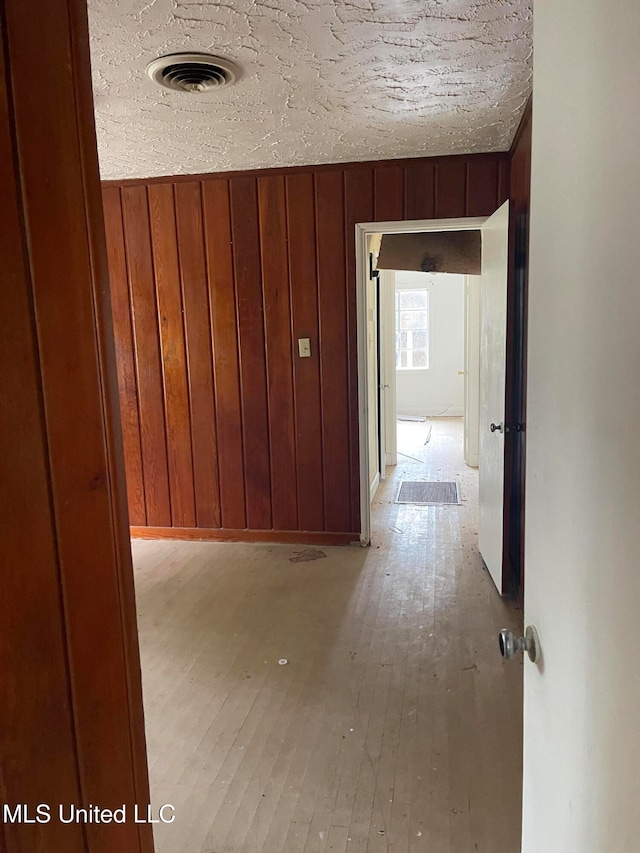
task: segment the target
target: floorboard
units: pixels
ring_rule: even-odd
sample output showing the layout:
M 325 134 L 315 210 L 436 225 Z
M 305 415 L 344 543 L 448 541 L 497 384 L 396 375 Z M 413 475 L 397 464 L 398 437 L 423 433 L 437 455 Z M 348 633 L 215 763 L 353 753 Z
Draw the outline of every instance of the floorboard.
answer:
M 442 418 L 423 423 L 399 422 L 399 465 L 389 470 L 373 501 L 373 546 L 314 548 L 326 556 L 306 562 L 290 562 L 305 546 L 139 541 L 133 542 L 150 770 L 154 806 L 170 802 L 176 809 L 175 823 L 155 827 L 157 853 L 515 853 L 520 847 L 522 664 L 502 662 L 496 644 L 500 627 L 521 628 L 521 614 L 512 602 L 499 598 L 477 550 L 477 473 L 462 462 L 462 424 L 458 418 Z M 461 506 L 413 506 L 394 503 L 401 479 L 457 480 L 461 490 Z

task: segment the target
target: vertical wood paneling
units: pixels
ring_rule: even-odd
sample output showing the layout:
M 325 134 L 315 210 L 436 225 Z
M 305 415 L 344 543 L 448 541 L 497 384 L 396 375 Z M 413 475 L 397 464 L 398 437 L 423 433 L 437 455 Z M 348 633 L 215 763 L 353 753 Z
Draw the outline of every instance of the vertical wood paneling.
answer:
M 409 163 L 404 168 L 404 218 L 410 220 L 435 218 L 435 164 L 428 161 L 420 163 Z
M 404 178 L 402 164 L 375 167 L 374 172 L 374 221 L 395 221 L 404 219 Z
M 360 530 L 359 460 L 358 365 L 357 336 L 357 303 L 356 288 L 348 285 L 356 280 L 355 223 L 372 221 L 374 217 L 373 182 L 373 170 L 356 170 L 345 172 L 345 214 L 346 238 L 345 242 L 346 258 L 348 352 L 349 366 L 349 414 L 350 436 L 350 464 L 351 530 Z M 386 203 L 381 201 L 381 207 Z
M 119 592 L 114 565 L 114 535 L 105 449 L 105 440 L 91 272 L 82 176 L 76 164 L 81 161 L 80 150 L 53 146 L 42 156 L 42 134 L 28 114 L 29 95 L 16 80 L 19 102 L 17 123 L 20 127 L 21 169 L 31 174 L 24 191 L 30 236 L 30 256 L 34 285 L 43 405 L 45 414 L 56 527 L 56 543 L 63 570 L 62 588 L 64 597 L 73 596 L 74 606 L 67 611 L 69 655 L 76 675 L 72 682 L 76 726 L 84 745 L 80 751 L 83 796 L 92 802 L 113 802 L 117 793 L 122 803 L 136 801 L 127 772 L 131 761 L 129 737 L 123 737 L 122 723 L 128 716 L 124 653 L 118 614 Z M 49 24 L 37 44 L 52 68 L 64 67 L 66 19 L 58 20 L 54 13 L 64 11 L 57 2 L 49 2 L 43 13 Z M 50 129 L 75 126 L 75 103 L 70 87 L 63 99 L 41 104 L 39 119 Z M 105 851 L 114 846 L 96 826 L 87 831 L 93 849 Z M 28 40 L 24 37 L 11 45 L 13 51 L 26 56 Z M 134 849 L 135 827 L 131 827 L 120 849 Z M 70 200 L 68 204 L 58 203 L 52 216 L 51 198 Z M 61 129 L 67 147 L 79 144 Z M 108 753 L 112 766 L 110 774 L 102 772 Z M 22 35 L 30 31 L 27 21 L 23 20 Z M 64 263 L 60 263 L 62 246 L 74 248 L 63 253 Z
M 185 525 L 195 513 L 193 528 L 358 532 L 360 523 L 355 256 L 355 224 L 359 222 L 490 214 L 508 191 L 507 155 L 471 155 L 420 161 L 379 163 L 221 176 L 202 176 L 201 180 L 158 179 L 122 186 L 123 223 L 138 385 L 143 478 L 147 494 L 147 526 Z M 110 229 L 115 304 L 122 306 L 123 263 L 116 222 Z M 154 524 L 165 499 L 165 519 L 169 500 L 167 455 L 169 459 L 173 520 Z M 297 339 L 310 337 L 312 358 L 298 357 Z M 159 313 L 154 316 L 154 286 L 158 290 Z M 145 192 L 151 200 L 153 213 L 150 224 Z M 164 375 L 166 435 L 162 401 Z M 149 244 L 152 228 L 154 259 Z
M 318 302 L 313 178 L 312 174 L 299 174 L 286 177 L 290 284 L 294 346 L 295 413 L 297 461 L 297 478 L 296 482 L 299 525 L 301 530 L 317 531 L 324 529 L 324 499 L 319 337 L 318 332 Z M 311 358 L 296 358 L 295 346 L 299 337 L 309 337 L 311 344 Z
M 44 709 L 66 716 L 74 742 L 69 749 L 64 731 L 62 748 L 80 786 L 78 803 L 122 803 L 129 810 L 146 800 L 146 759 L 140 726 L 142 714 L 138 660 L 129 641 L 136 624 L 133 601 L 123 595 L 132 585 L 132 565 L 125 519 L 119 510 L 126 493 L 120 478 L 122 452 L 112 407 L 117 379 L 113 358 L 111 317 L 101 297 L 108 285 L 97 155 L 93 126 L 86 4 L 63 0 L 41 0 L 36 11 L 18 0 L 9 0 L 0 6 L 0 39 L 7 48 L 2 77 L 8 75 L 13 116 L 4 116 L 5 127 L 10 127 L 14 159 L 8 170 L 20 174 L 19 197 L 12 199 L 21 234 L 9 249 L 29 270 L 11 283 L 28 307 L 28 361 L 16 361 L 14 377 L 24 377 L 28 395 L 37 392 L 36 407 L 28 413 L 31 430 L 39 423 L 40 436 L 23 459 L 27 466 L 20 476 L 33 478 L 34 496 L 41 501 L 43 488 L 48 492 L 46 505 L 19 504 L 23 519 L 17 526 L 32 536 L 46 524 L 55 545 L 54 553 L 40 553 L 46 564 L 23 565 L 24 553 L 10 551 L 1 562 L 25 587 L 11 600 L 14 650 L 3 673 L 8 703 L 18 700 L 15 690 L 25 678 L 32 696 L 20 694 L 25 704 L 11 713 L 32 714 L 33 736 L 40 738 L 41 756 L 16 753 L 2 759 L 2 787 L 12 784 L 12 801 L 34 804 L 32 788 L 14 785 L 16 771 L 23 772 L 30 757 L 35 759 L 29 770 L 41 777 L 42 751 L 58 754 Z M 41 831 L 24 833 L 11 850 L 80 850 L 93 853 L 137 853 L 153 848 L 150 828 L 131 823 L 84 826 L 80 845 L 75 830 L 60 831 L 55 819 Z M 33 90 L 29 68 L 32 49 L 53 73 L 48 91 Z M 40 622 L 49 626 L 52 615 L 64 634 L 66 672 L 61 675 L 54 656 L 61 638 L 40 633 Z M 68 787 L 48 765 L 49 792 L 40 802 L 59 803 L 58 784 L 66 796 Z M 39 574 L 55 581 L 47 601 L 37 589 L 32 601 L 23 597 Z M 27 643 L 39 642 L 35 671 L 25 670 Z M 16 450 L 8 444 L 1 447 L 2 460 L 10 459 Z M 47 674 L 47 683 L 34 684 L 34 673 Z M 11 361 L 24 354 L 13 340 Z M 3 494 L 4 502 L 17 500 L 18 495 Z M 38 463 L 44 450 L 46 470 Z
M 291 307 L 289 289 L 285 184 L 283 176 L 258 178 L 259 215 L 263 297 L 265 316 L 265 335 L 268 396 L 268 411 L 271 475 L 272 525 L 276 530 L 295 530 L 298 526 L 296 484 L 296 458 L 291 325 Z
M 243 453 L 243 427 L 240 388 L 239 347 L 237 331 L 230 209 L 229 184 L 225 181 L 210 181 L 202 186 L 205 239 L 206 243 L 212 341 L 213 346 L 215 403 L 217 418 L 217 438 L 221 521 L 223 528 L 242 529 L 246 527 L 245 489 L 245 477 Z
M 125 253 L 120 190 L 115 187 L 106 188 L 103 195 L 106 236 L 110 277 L 111 295 L 122 431 L 127 479 L 127 490 L 130 524 L 135 525 L 146 525 L 146 514 L 137 389 L 131 315 Z
M 74 738 L 64 630 L 64 615 L 59 607 L 60 584 L 46 450 L 46 436 L 41 407 L 41 392 L 33 318 L 33 309 L 17 159 L 13 143 L 13 123 L 5 80 L 4 9 L 0 9 L 0 156 L 3 168 L 0 172 L 0 256 L 2 260 L 2 286 L 0 290 L 0 313 L 2 317 L 0 389 L 0 447 L 2 454 L 0 533 L 0 565 L 2 569 L 2 594 L 0 598 L 0 664 L 4 679 L 0 700 L 3 742 L 0 793 L 3 802 L 49 803 L 53 793 L 62 802 L 79 802 L 81 795 Z M 56 824 L 7 825 L 5 841 L 11 851 L 57 849 L 86 853 L 82 827 Z M 48 760 L 41 760 L 45 743 Z
M 147 525 L 171 527 L 171 522 L 162 377 L 152 256 L 151 251 L 147 194 L 145 186 L 124 187 L 121 192 L 128 272 L 130 285 L 139 405 L 140 432 L 144 475 Z
M 209 299 L 208 292 L 200 185 L 195 182 L 175 185 L 176 216 L 186 342 L 194 483 L 196 506 L 196 527 L 221 527 L 215 405 L 214 401 Z
M 435 218 L 457 218 L 466 216 L 466 173 L 467 163 L 466 159 L 453 157 L 438 163 L 436 173 Z
M 492 159 L 483 159 L 481 160 L 469 160 L 467 169 L 466 216 L 478 216 L 489 215 L 500 206 L 498 200 L 499 176 L 499 161 Z
M 181 293 L 173 189 L 171 184 L 157 184 L 149 187 L 149 206 L 160 336 L 169 481 L 172 525 L 180 527 L 194 527 L 196 522 L 191 445 L 190 413 Z
M 145 806 L 150 800 L 137 619 L 130 535 L 127 526 L 125 461 L 122 450 L 118 401 L 117 373 L 110 300 L 108 290 L 108 264 L 103 223 L 96 135 L 87 7 L 85 3 L 68 2 L 71 49 L 70 77 L 73 81 L 75 109 L 78 119 L 77 132 L 81 155 L 87 236 L 89 247 L 95 322 L 101 383 L 102 410 L 110 500 L 110 520 L 113 527 L 113 573 L 117 590 L 116 598 L 96 596 L 96 588 L 90 576 L 91 590 L 102 611 L 111 604 L 118 605 L 125 671 L 123 680 L 129 709 L 129 727 L 115 706 L 111 708 L 110 724 L 117 735 L 128 738 L 135 803 Z M 107 762 L 99 755 L 92 765 L 103 768 L 107 764 L 119 773 L 119 763 L 112 760 L 113 746 L 93 732 L 88 731 L 94 742 L 99 741 Z M 140 825 L 137 832 L 141 853 L 153 853 L 153 836 L 150 826 Z M 105 653 L 105 635 L 100 635 L 86 607 L 81 615 L 89 627 L 91 639 L 98 637 L 100 655 Z M 122 778 L 116 778 L 110 792 L 122 792 Z M 107 698 L 116 692 L 109 683 L 105 691 Z M 112 837 L 106 846 L 111 851 L 116 840 Z M 92 693 L 89 701 L 96 701 L 96 694 Z M 124 850 L 124 845 L 118 843 L 118 848 Z M 99 790 L 92 792 L 97 798 Z
M 247 526 L 253 529 L 270 529 L 272 525 L 268 410 L 267 400 L 263 297 L 261 277 L 259 221 L 256 178 L 235 178 L 230 182 L 234 264 L 239 345 L 243 419 L 244 425 L 244 450 Z
M 324 510 L 326 530 L 337 531 L 348 531 L 351 520 L 349 434 L 349 398 L 347 308 L 343 177 L 341 172 L 320 172 L 315 177 L 316 223 L 321 367 L 322 429 L 324 454 Z

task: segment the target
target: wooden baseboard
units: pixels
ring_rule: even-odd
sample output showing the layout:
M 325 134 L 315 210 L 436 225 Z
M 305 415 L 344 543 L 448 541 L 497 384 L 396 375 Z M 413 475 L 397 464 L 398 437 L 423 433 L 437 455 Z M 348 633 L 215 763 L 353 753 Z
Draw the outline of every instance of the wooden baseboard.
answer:
M 135 526 L 130 528 L 131 538 L 148 539 L 161 539 L 189 541 L 257 542 L 270 542 L 286 544 L 335 545 L 359 544 L 359 533 L 348 532 L 306 531 L 246 530 L 199 528 L 188 528 Z

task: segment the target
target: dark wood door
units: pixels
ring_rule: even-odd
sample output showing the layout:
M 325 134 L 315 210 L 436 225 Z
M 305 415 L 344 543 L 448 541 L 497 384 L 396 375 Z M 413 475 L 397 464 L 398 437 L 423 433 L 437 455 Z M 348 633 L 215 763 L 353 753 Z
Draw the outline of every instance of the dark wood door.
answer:
M 134 804 L 146 811 L 148 787 L 132 571 L 113 356 L 100 191 L 93 118 L 85 0 L 39 0 L 35 7 L 20 0 L 0 2 L 0 317 L 0 581 L 0 802 L 23 821 L 0 820 L 0 845 L 9 853 L 151 853 L 153 844 L 150 826 L 133 822 Z M 91 805 L 107 809 L 127 807 L 126 823 L 63 824 L 57 808 Z M 34 78 L 33 56 L 39 69 L 46 69 L 46 81 Z M 39 805 L 50 807 L 50 820 L 42 809 L 39 823 L 34 812 Z

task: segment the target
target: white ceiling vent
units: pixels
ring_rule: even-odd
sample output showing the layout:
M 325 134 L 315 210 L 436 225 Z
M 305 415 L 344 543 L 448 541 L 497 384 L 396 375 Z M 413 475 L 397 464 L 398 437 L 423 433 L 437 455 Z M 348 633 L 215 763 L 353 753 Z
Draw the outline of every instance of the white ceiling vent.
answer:
M 181 53 L 161 57 L 149 63 L 146 69 L 148 76 L 155 82 L 168 89 L 195 94 L 205 92 L 211 89 L 229 85 L 240 77 L 240 69 L 232 61 L 215 56 L 201 53 Z

